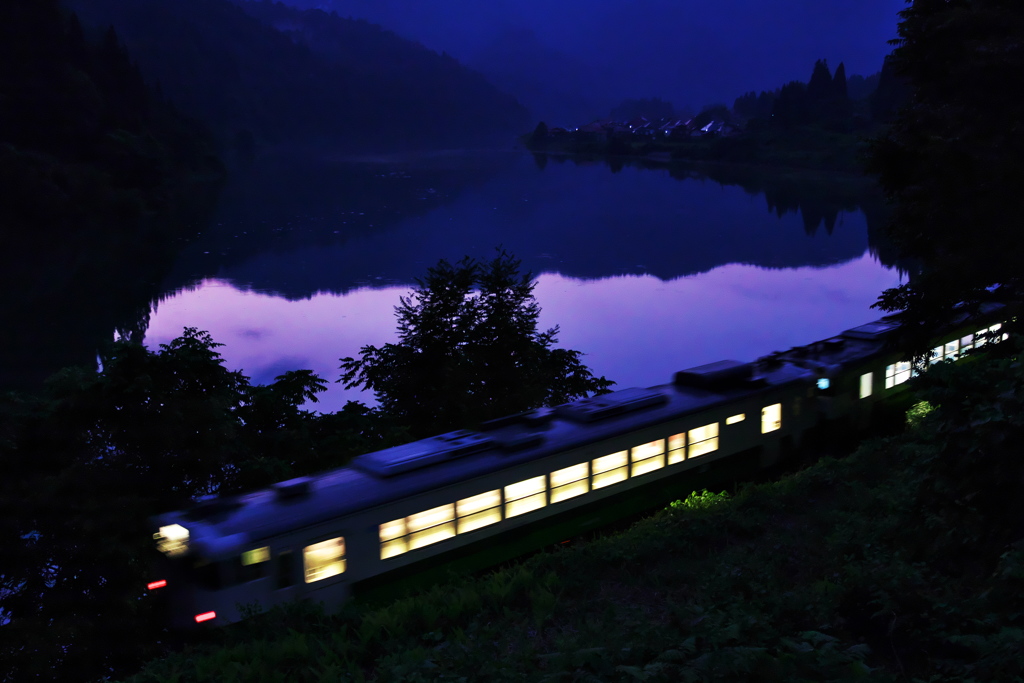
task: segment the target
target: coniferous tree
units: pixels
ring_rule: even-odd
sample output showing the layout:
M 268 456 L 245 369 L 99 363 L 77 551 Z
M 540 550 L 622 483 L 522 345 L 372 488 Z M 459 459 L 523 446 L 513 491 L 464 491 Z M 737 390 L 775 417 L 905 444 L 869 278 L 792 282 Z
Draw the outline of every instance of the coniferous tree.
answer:
M 833 77 L 833 96 L 842 100 L 846 100 L 848 97 L 846 72 L 844 63 L 841 62 L 837 68 Z
M 810 119 L 810 113 L 809 98 L 807 94 L 807 87 L 804 83 L 797 81 L 792 81 L 781 88 L 773 106 L 772 118 L 779 125 L 786 128 L 807 123 Z
M 808 99 L 814 103 L 818 103 L 827 101 L 831 99 L 834 93 L 833 82 L 833 78 L 826 60 L 821 59 L 816 61 L 811 77 L 807 85 L 806 91 Z

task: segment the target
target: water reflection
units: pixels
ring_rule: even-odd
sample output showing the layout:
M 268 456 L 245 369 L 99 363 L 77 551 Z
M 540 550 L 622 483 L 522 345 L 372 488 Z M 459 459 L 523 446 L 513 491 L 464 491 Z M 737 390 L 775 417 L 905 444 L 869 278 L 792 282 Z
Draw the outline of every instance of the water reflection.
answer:
M 605 162 L 580 160 L 538 168 L 527 153 L 408 158 L 382 158 L 369 163 L 272 161 L 235 181 L 240 187 L 228 188 L 216 226 L 187 251 L 168 290 L 211 277 L 230 280 L 239 286 L 298 300 L 325 291 L 341 293 L 369 285 L 407 284 L 441 258 L 456 260 L 466 254 L 487 259 L 499 244 L 523 259 L 527 269 L 589 279 L 628 274 L 649 274 L 664 280 L 708 271 L 726 263 L 741 263 L 770 268 L 832 265 L 855 259 L 870 248 L 888 266 L 896 265 L 876 238 L 876 223 L 882 222 L 881 199 L 864 179 L 730 168 L 646 167 L 635 162 L 614 174 Z
M 551 273 L 539 276 L 536 295 L 542 307 L 541 326 L 561 326 L 560 345 L 586 351 L 585 362 L 597 373 L 618 381 L 620 387 L 666 383 L 676 370 L 721 359 L 750 360 L 765 353 L 826 337 L 872 318 L 869 307 L 881 289 L 896 284 L 899 275 L 881 267 L 869 253 L 846 263 L 825 268 L 767 269 L 744 265 L 723 265 L 706 274 L 663 281 L 651 275 L 619 276 L 597 280 L 584 280 Z M 225 346 L 221 349 L 231 369 L 243 369 L 257 383 L 267 383 L 283 371 L 306 367 L 331 380 L 338 379 L 338 358 L 356 354 L 362 345 L 395 341 L 393 307 L 407 287 L 363 288 L 344 294 L 321 293 L 293 303 L 273 295 L 240 290 L 223 281 L 212 280 L 163 302 L 153 316 L 146 343 L 165 343 L 179 334 L 185 325 L 209 330 Z M 338 410 L 349 398 L 370 399 L 334 384 L 317 409 Z

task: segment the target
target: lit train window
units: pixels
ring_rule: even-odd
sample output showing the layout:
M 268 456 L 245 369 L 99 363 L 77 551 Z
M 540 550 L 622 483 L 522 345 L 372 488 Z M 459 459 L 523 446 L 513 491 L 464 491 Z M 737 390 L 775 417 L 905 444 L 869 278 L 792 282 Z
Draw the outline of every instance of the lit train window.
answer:
M 555 503 L 589 492 L 589 463 L 585 462 L 555 471 L 550 474 L 550 483 L 551 489 L 550 502 Z
M 782 422 L 781 409 L 781 404 L 777 403 L 763 408 L 761 414 L 761 433 L 767 433 L 781 429 Z
M 960 339 L 960 346 L 961 352 L 965 352 L 973 348 L 974 344 L 974 335 L 970 334 Z
M 501 521 L 501 497 L 500 490 L 493 490 L 468 498 L 460 500 L 456 503 L 458 522 L 457 533 L 462 534 Z
M 689 448 L 688 451 L 688 458 L 696 457 L 717 450 L 719 446 L 719 425 L 717 422 L 688 431 Z
M 959 354 L 960 346 L 959 340 L 954 340 L 950 342 L 947 342 L 944 346 L 944 358 L 948 360 L 957 360 Z
M 873 372 L 869 372 L 861 375 L 859 385 L 859 398 L 862 399 L 872 396 Z
M 730 425 L 735 424 L 741 422 L 745 420 L 745 414 L 740 414 L 734 415 L 726 419 L 726 425 Z
M 246 582 L 268 576 L 270 568 L 269 561 L 271 556 L 269 547 L 262 547 L 244 552 L 243 552 L 240 558 L 240 566 L 237 567 L 237 580 L 240 582 Z
M 665 467 L 665 443 L 663 439 L 659 439 L 633 448 L 631 450 L 631 456 L 632 464 L 630 476 L 635 477 Z
M 310 583 L 328 578 L 343 573 L 346 568 L 344 538 L 339 537 L 304 547 L 303 553 L 305 582 Z
M 454 504 L 447 504 L 429 510 L 411 515 L 406 518 L 406 526 L 408 533 L 408 546 L 409 550 L 420 548 L 455 536 L 455 508 Z
M 269 561 L 270 557 L 270 552 L 269 547 L 262 547 L 242 553 L 241 560 L 242 565 L 245 566 L 252 565 Z
M 686 457 L 686 433 L 669 436 L 668 443 L 668 465 L 677 464 L 684 461 Z
M 546 477 L 542 475 L 510 485 L 505 487 L 505 517 L 509 518 L 519 515 L 544 507 L 546 503 L 547 488 L 546 483 Z
M 379 534 L 381 545 L 381 559 L 386 559 L 407 552 L 408 548 L 407 544 L 405 520 L 406 519 L 402 518 L 379 525 Z
M 594 490 L 624 481 L 628 478 L 628 451 L 622 451 L 592 460 L 592 486 Z
M 929 365 L 937 363 L 943 360 L 943 346 L 939 346 L 932 349 L 929 354 Z
M 1000 323 L 987 328 L 979 330 L 975 333 L 975 346 L 978 347 L 988 343 L 998 342 L 1008 338 L 1008 334 L 1003 334 L 1001 337 L 996 334 L 1002 328 L 1002 324 Z
M 912 364 L 908 361 L 902 361 L 895 364 L 886 366 L 886 376 L 885 385 L 886 389 L 890 389 L 909 380 L 912 375 Z

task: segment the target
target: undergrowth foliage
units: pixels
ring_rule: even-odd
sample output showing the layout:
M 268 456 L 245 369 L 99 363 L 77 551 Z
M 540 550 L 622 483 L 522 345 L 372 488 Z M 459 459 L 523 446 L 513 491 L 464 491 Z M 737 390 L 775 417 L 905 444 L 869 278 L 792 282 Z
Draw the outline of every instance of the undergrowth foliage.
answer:
M 932 407 L 903 435 L 869 443 L 844 460 L 825 460 L 774 483 L 747 486 L 734 495 L 696 492 L 624 533 L 544 553 L 474 581 L 456 578 L 421 594 L 378 606 L 352 605 L 329 617 L 313 605 L 293 605 L 219 634 L 220 642 L 156 662 L 131 680 L 139 683 L 217 679 L 227 681 L 779 681 L 1010 681 L 1024 676 L 1024 543 L 1017 497 L 1024 468 L 1012 445 L 1020 442 L 1022 370 L 1016 361 L 974 358 L 956 367 L 946 364 L 931 368 L 924 396 Z

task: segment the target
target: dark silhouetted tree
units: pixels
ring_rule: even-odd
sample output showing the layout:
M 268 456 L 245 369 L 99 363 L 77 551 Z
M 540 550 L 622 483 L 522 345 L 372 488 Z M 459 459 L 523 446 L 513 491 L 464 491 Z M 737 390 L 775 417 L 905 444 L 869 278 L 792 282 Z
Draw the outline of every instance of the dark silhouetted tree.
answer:
M 837 68 L 833 77 L 833 97 L 840 98 L 844 100 L 848 97 L 846 72 L 845 68 L 845 64 L 841 62 Z
M 811 77 L 807 85 L 806 93 L 808 97 L 812 102 L 817 103 L 830 100 L 834 96 L 833 82 L 833 78 L 826 60 L 818 60 L 815 64 Z
M 493 260 L 483 264 L 467 257 L 455 265 L 443 260 L 429 270 L 410 296 L 402 297 L 396 309 L 399 342 L 378 347 L 362 347 L 359 358 L 342 358 L 344 386 L 373 390 L 384 411 L 409 428 L 416 437 L 480 425 L 483 421 L 547 405 L 555 405 L 606 390 L 613 383 L 602 377 L 595 377 L 582 362 L 580 351 L 555 348 L 558 327 L 540 333 L 537 328 L 540 307 L 534 298 L 531 276 L 520 272 L 520 261 L 503 251 Z
M 881 123 L 887 123 L 892 121 L 900 107 L 907 101 L 910 93 L 910 86 L 904 77 L 899 74 L 894 58 L 890 55 L 886 57 L 879 75 L 876 88 L 870 97 L 869 104 L 872 120 Z
M 996 297 L 1020 300 L 1024 281 L 1024 230 L 1020 230 L 1024 207 L 1024 145 L 1024 94 L 1015 84 L 1024 82 L 1024 53 L 1020 48 L 1024 27 L 1024 3 L 1007 0 L 964 2 L 918 0 L 902 12 L 897 47 L 883 70 L 874 104 L 880 116 L 901 78 L 909 84 L 912 93 L 885 136 L 875 143 L 871 166 L 891 200 L 897 204 L 889 235 L 904 252 L 921 260 L 921 271 L 912 276 L 908 285 L 885 291 L 880 307 L 895 311 L 925 338 L 950 317 Z
M 781 88 L 773 106 L 773 118 L 776 123 L 786 128 L 807 123 L 810 119 L 807 91 L 807 87 L 804 83 L 797 81 L 792 81 Z
M 549 130 L 547 125 L 544 121 L 540 121 L 535 128 L 529 139 L 531 149 L 532 148 L 540 148 L 547 145 L 549 136 Z

